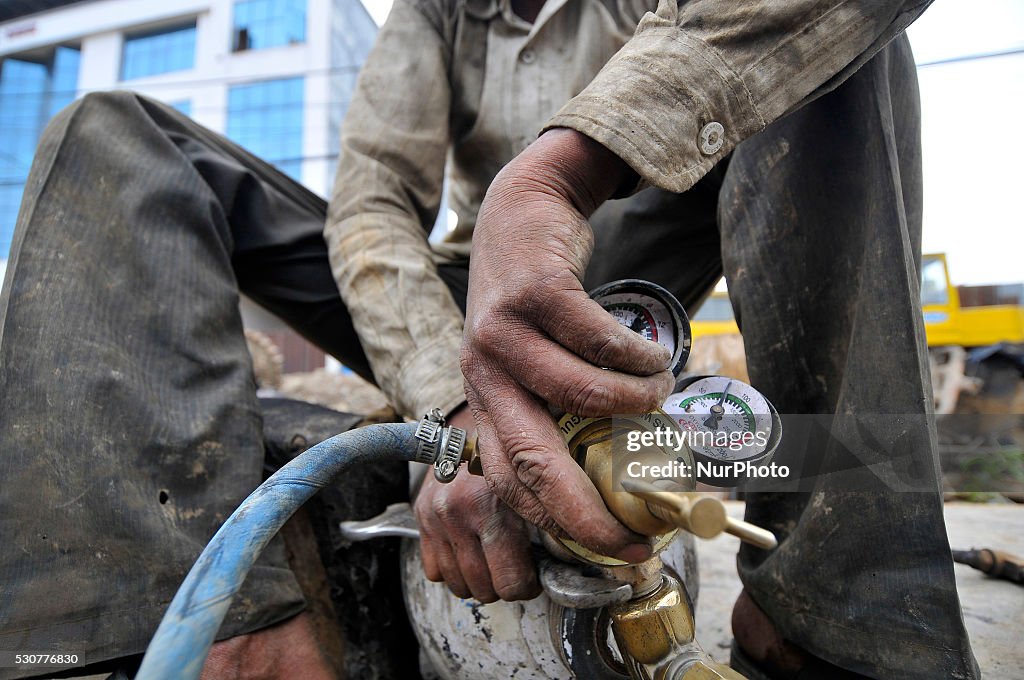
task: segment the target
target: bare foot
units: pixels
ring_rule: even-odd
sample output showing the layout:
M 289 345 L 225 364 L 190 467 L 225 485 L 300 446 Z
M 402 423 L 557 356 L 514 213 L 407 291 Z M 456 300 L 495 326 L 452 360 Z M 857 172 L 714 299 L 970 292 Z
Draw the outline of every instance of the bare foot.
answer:
M 305 612 L 290 619 L 252 633 L 234 637 L 214 644 L 203 668 L 201 680 L 276 680 L 288 678 L 303 678 L 307 680 L 336 680 L 332 670 L 320 653 L 309 617 Z

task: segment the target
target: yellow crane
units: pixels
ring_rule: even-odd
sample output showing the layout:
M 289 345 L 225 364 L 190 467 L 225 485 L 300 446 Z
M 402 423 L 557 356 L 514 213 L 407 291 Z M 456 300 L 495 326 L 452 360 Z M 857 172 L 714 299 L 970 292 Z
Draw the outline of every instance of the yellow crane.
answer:
M 946 254 L 926 254 L 922 260 L 922 306 L 931 361 L 937 413 L 953 413 L 962 392 L 977 393 L 998 382 L 1004 388 L 999 390 L 1009 413 L 1020 412 L 1014 404 L 1023 398 L 1019 389 L 1005 390 L 1008 374 L 1016 384 L 1024 367 L 1024 283 L 995 286 L 954 286 L 950 280 Z M 730 365 L 743 365 L 742 357 L 731 356 L 742 351 L 739 333 L 727 292 L 715 290 L 695 314 L 691 324 L 698 365 L 703 358 L 711 372 L 719 372 Z M 1001 363 L 999 380 L 993 380 L 991 365 L 980 371 L 980 367 L 986 363 Z M 746 381 L 746 375 L 733 376 Z
M 922 304 L 929 347 L 958 346 L 969 348 L 985 347 L 1002 343 L 1024 344 L 1024 284 L 998 286 L 979 286 L 958 288 L 951 283 L 945 254 L 930 254 L 924 256 L 922 263 Z M 965 306 L 966 298 L 971 298 L 969 306 Z

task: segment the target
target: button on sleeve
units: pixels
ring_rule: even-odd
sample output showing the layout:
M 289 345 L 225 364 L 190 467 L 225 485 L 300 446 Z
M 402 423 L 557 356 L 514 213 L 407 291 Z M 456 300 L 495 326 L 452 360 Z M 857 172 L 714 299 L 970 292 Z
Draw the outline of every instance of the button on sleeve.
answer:
M 904 29 L 930 4 L 927 0 L 882 2 L 867 0 L 704 0 L 697 2 L 660 1 L 657 12 L 645 15 L 632 39 L 605 66 L 589 86 L 567 104 L 545 127 L 572 127 L 604 145 L 630 165 L 646 183 L 679 193 L 688 189 L 743 140 L 814 97 L 837 86 Z

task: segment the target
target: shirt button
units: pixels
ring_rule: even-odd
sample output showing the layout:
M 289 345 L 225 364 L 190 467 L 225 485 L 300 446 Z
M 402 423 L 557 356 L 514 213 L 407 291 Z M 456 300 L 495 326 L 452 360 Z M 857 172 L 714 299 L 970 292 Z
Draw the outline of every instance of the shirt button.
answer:
M 706 155 L 712 155 L 718 152 L 724 146 L 724 128 L 719 122 L 710 122 L 703 127 L 699 134 L 699 143 L 702 153 Z
M 525 64 L 532 64 L 536 60 L 536 56 L 535 52 L 531 49 L 526 49 L 521 52 L 520 56 L 520 60 Z

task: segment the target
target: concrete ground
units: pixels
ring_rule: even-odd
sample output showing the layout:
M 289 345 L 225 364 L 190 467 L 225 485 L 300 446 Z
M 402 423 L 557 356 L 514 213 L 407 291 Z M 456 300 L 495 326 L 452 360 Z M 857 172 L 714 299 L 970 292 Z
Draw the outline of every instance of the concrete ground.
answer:
M 955 572 L 966 624 L 975 654 L 984 677 L 996 680 L 1024 680 L 1024 638 L 1021 627 L 1024 622 L 1024 587 L 992 578 L 967 566 L 956 564 Z M 735 554 L 739 540 L 724 534 L 716 539 L 698 542 L 701 584 L 697 620 L 698 638 L 705 650 L 718 660 L 727 662 L 731 640 L 730 619 L 732 605 L 741 590 L 735 567 Z M 993 548 L 1024 556 L 1024 505 L 994 504 L 946 503 L 945 509 L 950 545 L 957 549 Z M 742 518 L 743 502 L 727 501 L 730 515 Z

